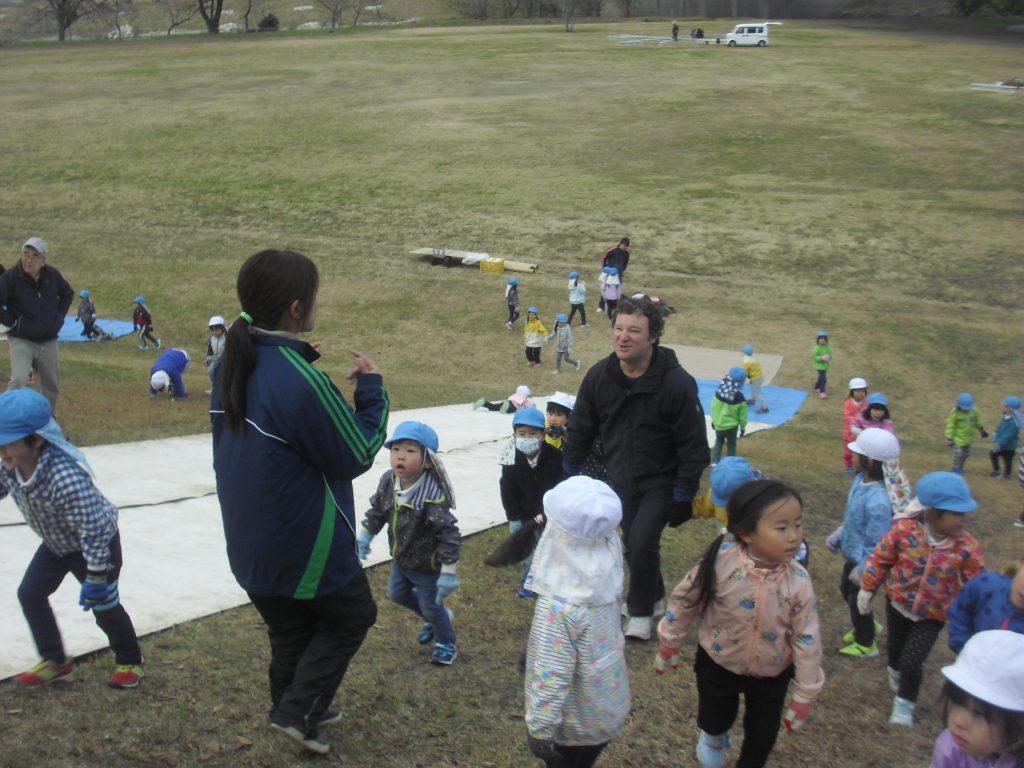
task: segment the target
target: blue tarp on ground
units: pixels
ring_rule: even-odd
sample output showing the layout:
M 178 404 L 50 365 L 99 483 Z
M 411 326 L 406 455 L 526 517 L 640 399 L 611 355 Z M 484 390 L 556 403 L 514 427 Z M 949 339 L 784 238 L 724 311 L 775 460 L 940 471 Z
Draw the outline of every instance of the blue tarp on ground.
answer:
M 72 317 L 65 317 L 63 326 L 58 336 L 58 342 L 81 342 L 89 340 L 82 333 L 83 326 Z M 96 322 L 97 326 L 105 332 L 116 338 L 120 338 L 133 332 L 133 324 L 129 321 L 116 320 L 103 318 L 99 318 Z
M 758 415 L 753 407 L 749 407 L 748 421 L 770 424 L 774 426 L 778 426 L 793 418 L 799 410 L 807 396 L 805 391 L 773 386 L 763 386 L 762 393 L 769 411 Z M 701 379 L 697 379 L 699 398 L 707 416 L 711 416 L 711 401 L 719 382 Z M 749 397 L 749 387 L 745 387 L 744 393 Z

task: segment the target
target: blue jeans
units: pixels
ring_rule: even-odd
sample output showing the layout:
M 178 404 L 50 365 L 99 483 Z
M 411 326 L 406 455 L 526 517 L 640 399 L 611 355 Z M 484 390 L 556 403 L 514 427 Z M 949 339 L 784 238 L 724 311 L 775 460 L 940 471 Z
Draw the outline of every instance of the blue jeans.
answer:
M 436 585 L 439 573 L 417 571 L 403 567 L 396 560 L 392 565 L 387 588 L 388 599 L 411 610 L 432 626 L 436 643 L 455 644 L 456 637 L 447 612 L 442 605 L 436 603 Z

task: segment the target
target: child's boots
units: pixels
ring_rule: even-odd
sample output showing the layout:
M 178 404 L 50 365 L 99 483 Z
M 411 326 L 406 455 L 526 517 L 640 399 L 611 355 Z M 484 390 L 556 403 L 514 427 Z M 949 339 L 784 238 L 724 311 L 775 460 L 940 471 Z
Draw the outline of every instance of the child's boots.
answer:
M 701 768 L 720 768 L 724 765 L 725 754 L 730 745 L 730 731 L 715 737 L 701 730 L 696 750 L 696 755 Z

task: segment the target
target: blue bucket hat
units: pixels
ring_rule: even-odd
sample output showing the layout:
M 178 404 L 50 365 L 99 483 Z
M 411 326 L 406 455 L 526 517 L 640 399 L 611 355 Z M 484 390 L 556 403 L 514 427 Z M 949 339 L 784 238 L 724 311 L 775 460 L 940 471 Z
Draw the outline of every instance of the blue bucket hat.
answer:
M 965 480 L 958 474 L 946 471 L 928 473 L 917 482 L 917 497 L 922 505 L 938 510 L 959 513 L 972 513 L 977 507 L 977 503 L 971 496 L 969 488 Z
M 36 391 L 28 388 L 19 388 L 0 395 L 0 444 L 13 443 L 41 430 L 51 421 L 52 413 L 48 400 Z
M 507 282 L 507 284 L 513 286 L 517 286 L 519 282 L 517 278 L 513 277 L 510 277 Z
M 384 447 L 390 448 L 392 444 L 404 440 L 410 440 L 418 443 L 432 453 L 437 453 L 439 446 L 439 442 L 437 434 L 434 429 L 420 422 L 407 421 L 399 424 L 389 440 L 384 443 Z
M 888 408 L 888 398 L 882 393 L 873 393 L 867 397 L 867 403 L 869 408 L 873 405 L 879 405 Z
M 514 428 L 521 425 L 537 428 L 542 430 L 546 428 L 545 415 L 537 408 L 530 407 L 519 409 L 515 412 L 512 424 Z
M 90 291 L 86 289 L 84 289 L 80 291 L 79 295 L 81 298 L 86 299 L 90 297 Z
M 577 271 L 570 271 L 568 274 L 568 278 L 572 279 L 576 279 L 579 278 L 579 272 Z
M 1016 410 L 1020 409 L 1021 405 L 1021 399 L 1016 396 L 1008 396 L 1002 401 L 1002 405 L 1009 407 Z
M 537 307 L 535 306 L 530 306 L 527 311 L 532 314 L 539 315 L 539 311 Z
M 742 348 L 742 352 L 746 355 L 753 355 L 755 349 L 751 345 L 747 344 Z
M 827 339 L 829 338 L 829 335 L 827 331 L 822 330 L 817 333 L 815 338 L 821 338 L 823 337 Z
M 145 301 L 144 297 L 142 296 L 137 296 L 133 298 L 133 303 L 144 303 Z
M 721 459 L 711 471 L 710 476 L 712 502 L 719 507 L 725 507 L 730 497 L 739 487 L 755 479 L 755 473 L 746 458 L 733 456 Z
M 972 394 L 965 392 L 958 395 L 956 403 L 957 408 L 964 410 L 969 410 L 974 407 L 975 402 Z
M 747 372 L 742 366 L 734 366 L 729 369 L 728 374 L 729 378 L 738 383 L 745 381 L 747 377 Z
M 556 316 L 556 322 L 563 323 L 567 323 L 567 318 L 565 314 L 563 313 L 558 313 Z

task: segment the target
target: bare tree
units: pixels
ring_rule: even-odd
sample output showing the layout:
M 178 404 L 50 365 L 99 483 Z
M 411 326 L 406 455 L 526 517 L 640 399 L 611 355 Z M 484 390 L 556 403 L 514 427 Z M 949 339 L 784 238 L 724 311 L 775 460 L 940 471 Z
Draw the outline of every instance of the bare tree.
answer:
M 632 8 L 634 0 L 617 0 L 618 4 L 623 12 L 623 16 L 630 19 L 632 12 Z
M 46 21 L 55 21 L 57 28 L 58 41 L 65 41 L 72 25 L 81 18 L 99 12 L 105 5 L 104 0 L 42 0 L 35 8 L 37 13 Z
M 449 0 L 449 5 L 454 11 L 467 18 L 477 20 L 487 20 L 490 16 L 489 0 Z
M 163 0 L 165 9 L 169 20 L 169 25 L 167 29 L 167 34 L 169 37 L 174 29 L 192 19 L 198 9 L 195 0 Z
M 105 12 L 109 17 L 116 31 L 118 40 L 122 40 L 124 36 L 124 26 L 128 24 L 137 17 L 138 12 L 131 0 L 110 0 L 109 4 L 105 7 Z
M 348 7 L 348 0 L 317 0 L 319 4 L 327 10 L 330 15 L 330 31 L 334 32 L 341 22 L 344 10 Z
M 258 15 L 265 5 L 265 0 L 246 0 L 246 7 L 243 16 L 244 31 L 249 33 L 250 29 L 249 21 L 250 17 L 253 13 Z
M 351 24 L 353 28 L 357 25 L 362 13 L 366 8 L 363 4 L 362 0 L 354 0 L 353 5 L 353 16 Z M 377 6 L 378 19 L 380 12 L 380 5 Z
M 197 0 L 198 10 L 210 34 L 217 34 L 219 31 L 219 25 L 223 7 L 223 0 Z
M 514 18 L 519 9 L 522 4 L 523 0 L 501 0 L 502 17 L 509 19 Z

